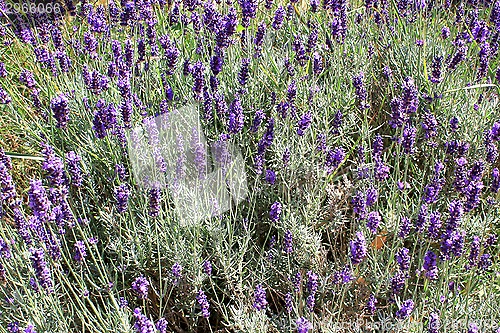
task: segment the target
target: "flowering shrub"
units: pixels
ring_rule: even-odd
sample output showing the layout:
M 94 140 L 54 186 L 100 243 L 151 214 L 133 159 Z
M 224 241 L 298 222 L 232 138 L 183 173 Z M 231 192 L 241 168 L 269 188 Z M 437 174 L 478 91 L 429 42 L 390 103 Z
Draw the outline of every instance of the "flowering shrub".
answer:
M 0 0 L 0 332 L 324 332 L 369 330 L 389 322 L 395 331 L 500 331 L 500 294 L 498 249 L 500 172 L 497 147 L 500 140 L 499 89 L 500 1 L 415 1 L 299 0 L 177 1 L 155 0 L 64 1 L 62 12 L 14 11 L 10 0 Z M 197 205 L 191 194 L 201 195 L 204 205 Z

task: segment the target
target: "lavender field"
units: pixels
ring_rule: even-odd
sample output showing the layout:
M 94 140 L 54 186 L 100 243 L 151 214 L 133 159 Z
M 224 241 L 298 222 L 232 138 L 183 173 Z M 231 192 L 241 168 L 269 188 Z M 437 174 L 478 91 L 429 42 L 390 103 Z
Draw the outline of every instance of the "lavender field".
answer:
M 117 332 L 298 332 L 500 332 L 500 169 L 498 146 L 500 139 L 500 0 L 438 1 L 413 0 L 132 0 L 23 2 L 0 0 L 0 332 L 16 333 Z

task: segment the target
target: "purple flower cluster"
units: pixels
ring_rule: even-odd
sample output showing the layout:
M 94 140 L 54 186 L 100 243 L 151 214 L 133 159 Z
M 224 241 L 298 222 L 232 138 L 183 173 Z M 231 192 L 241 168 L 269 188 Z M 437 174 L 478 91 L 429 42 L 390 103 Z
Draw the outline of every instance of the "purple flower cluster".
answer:
M 415 304 L 414 304 L 413 300 L 409 299 L 403 302 L 400 307 L 396 312 L 396 314 L 395 314 L 398 319 L 403 319 L 401 320 L 408 318 L 413 311 L 414 307 Z
M 365 88 L 363 80 L 364 80 L 364 73 L 361 71 L 358 75 L 353 77 L 352 82 L 353 85 L 355 89 L 355 93 L 358 100 L 360 109 L 364 109 L 369 108 L 369 104 L 367 102 L 368 96 L 366 88 Z
M 50 107 L 57 122 L 56 126 L 59 128 L 66 128 L 69 120 L 69 114 L 70 112 L 67 97 L 63 94 L 59 94 L 58 96 L 54 97 L 51 101 Z
M 368 213 L 367 218 L 367 222 L 366 224 L 368 229 L 374 234 L 378 233 L 377 232 L 377 228 L 379 227 L 381 220 L 381 216 L 379 212 L 375 211 Z
M 350 241 L 349 246 L 350 244 L 350 254 L 351 262 L 356 265 L 357 264 L 361 263 L 363 261 L 367 254 L 366 240 L 362 232 L 357 232 L 354 239 Z
M 147 279 L 143 276 L 142 275 L 138 277 L 133 281 L 131 286 L 133 291 L 135 292 L 140 299 L 146 299 L 148 296 L 149 287 L 149 283 Z
M 328 174 L 330 174 L 334 172 L 340 165 L 345 159 L 346 155 L 345 151 L 342 147 L 338 147 L 334 149 L 330 149 L 326 152 L 325 167 L 325 168 Z
M 286 254 L 289 254 L 293 252 L 293 236 L 291 230 L 287 229 L 284 236 L 284 250 Z
M 374 294 L 370 294 L 366 304 L 366 309 L 369 314 L 370 315 L 374 315 L 376 311 L 376 306 L 377 300 Z
M 253 307 L 258 311 L 265 309 L 268 303 L 266 299 L 266 292 L 262 285 L 258 284 L 256 287 L 254 294 L 254 300 Z
M 276 201 L 271 206 L 271 208 L 269 212 L 269 216 L 271 220 L 271 221 L 275 223 L 279 221 L 282 209 L 282 206 L 280 202 Z
M 71 184 L 77 187 L 81 187 L 83 182 L 83 178 L 80 167 L 81 157 L 78 155 L 73 151 L 70 151 L 66 153 L 66 163 L 68 170 L 68 172 L 71 177 Z
M 209 303 L 205 294 L 203 290 L 200 289 L 196 297 L 196 299 L 200 307 L 202 312 L 202 316 L 207 319 L 210 315 L 209 308 Z
M 34 268 L 37 279 L 38 284 L 49 293 L 53 292 L 53 288 L 54 284 L 52 279 L 50 270 L 47 263 L 45 259 L 45 251 L 41 248 L 30 248 L 30 254 L 31 254 L 30 258 L 32 263 L 32 267 Z
M 178 283 L 177 282 L 182 276 L 182 272 L 183 268 L 182 265 L 177 262 L 176 262 L 172 265 L 171 270 L 172 275 L 174 278 L 174 283 Z
M 296 320 L 297 332 L 300 333 L 307 333 L 313 328 L 311 323 L 305 318 L 303 317 L 301 317 Z
M 311 120 L 312 115 L 310 112 L 306 112 L 301 118 L 298 123 L 297 133 L 299 136 L 303 136 L 305 131 L 309 128 L 312 118 Z
M 438 277 L 437 259 L 437 255 L 432 251 L 427 251 L 425 256 L 424 259 L 423 269 L 425 273 L 425 277 L 429 279 L 430 280 L 436 280 Z
M 236 134 L 240 132 L 243 128 L 244 124 L 244 117 L 243 108 L 240 101 L 239 97 L 236 97 L 230 105 L 229 110 L 229 118 L 228 125 L 229 133 Z
M 128 185 L 126 183 L 119 185 L 115 190 L 115 196 L 116 200 L 117 208 L 120 213 L 122 213 L 126 211 L 128 207 L 128 199 L 130 195 L 130 191 Z
M 85 244 L 84 241 L 80 240 L 76 242 L 75 243 L 74 248 L 74 252 L 73 259 L 78 262 L 82 262 L 85 258 L 87 255 L 86 249 L 87 249 Z
M 106 103 L 106 101 L 100 98 L 96 103 L 96 110 L 94 114 L 93 125 L 93 129 L 97 138 L 102 139 L 108 134 L 108 131 L 114 128 L 117 122 L 117 111 L 115 105 L 112 103 Z
M 134 328 L 135 329 L 137 333 L 155 333 L 155 328 L 154 324 L 146 315 L 142 314 L 141 309 L 139 308 L 135 308 L 137 309 L 134 309 L 133 315 L 135 319 Z
M 212 265 L 210 261 L 209 260 L 205 260 L 203 263 L 203 271 L 209 276 L 211 276 L 212 272 Z

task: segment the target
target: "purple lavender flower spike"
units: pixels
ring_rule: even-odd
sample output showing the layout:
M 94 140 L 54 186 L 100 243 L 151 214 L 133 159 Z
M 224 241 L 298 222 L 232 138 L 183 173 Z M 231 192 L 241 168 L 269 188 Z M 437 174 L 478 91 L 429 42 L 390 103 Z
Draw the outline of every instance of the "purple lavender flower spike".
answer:
M 137 333 L 154 333 L 155 331 L 155 327 L 153 322 L 145 315 L 141 313 L 141 309 L 140 308 L 136 308 L 133 313 L 133 315 L 135 319 L 134 327 Z
M 303 136 L 305 131 L 308 129 L 311 123 L 311 118 L 312 114 L 310 112 L 306 112 L 299 121 L 298 124 L 297 133 L 299 136 Z
M 437 255 L 432 251 L 427 251 L 425 256 L 424 259 L 423 269 L 425 272 L 425 277 L 429 279 L 430 280 L 436 280 L 438 277 L 437 259 Z
M 309 294 L 307 298 L 306 299 L 306 303 L 307 309 L 311 312 L 315 311 L 314 310 L 314 307 L 316 303 L 315 294 Z
M 416 112 L 418 108 L 419 104 L 418 93 L 418 89 L 415 84 L 414 79 L 410 77 L 406 77 L 402 85 L 402 98 L 401 100 L 402 104 L 401 106 L 403 111 L 408 115 Z
M 200 289 L 196 297 L 196 299 L 201 309 L 202 315 L 205 318 L 209 318 L 210 316 L 209 306 L 210 306 L 206 295 L 205 295 L 204 291 Z
M 464 211 L 467 212 L 471 211 L 476 208 L 477 208 L 479 204 L 482 191 L 484 187 L 484 185 L 482 181 L 471 181 L 464 190 L 464 193 L 466 197 L 466 201 L 464 205 Z
M 354 239 L 350 241 L 350 254 L 351 262 L 355 265 L 360 263 L 363 261 L 367 254 L 366 240 L 362 232 L 357 232 Z
M 358 190 L 354 195 L 351 200 L 351 203 L 353 207 L 353 211 L 357 216 L 357 218 L 363 220 L 366 216 L 366 201 L 364 193 L 362 191 Z
M 409 253 L 409 249 L 402 247 L 396 254 L 395 258 L 401 271 L 408 271 L 410 267 L 410 263 L 411 259 Z
M 37 333 L 34 326 L 32 324 L 28 324 L 24 330 L 24 333 Z
M 484 253 L 484 255 L 483 253 L 479 259 L 478 266 L 479 270 L 480 269 L 483 271 L 488 271 L 492 265 L 491 255 L 488 253 Z
M 257 26 L 257 31 L 255 35 L 254 42 L 255 47 L 254 48 L 255 52 L 254 57 L 260 57 L 262 50 L 264 39 L 267 27 L 264 21 L 263 21 Z
M 396 316 L 397 318 L 402 320 L 408 318 L 412 312 L 414 308 L 414 304 L 413 300 L 409 299 L 402 303 L 400 309 L 396 312 Z
M 424 137 L 425 135 L 425 139 L 430 139 L 436 136 L 437 135 L 438 125 L 439 125 L 434 114 L 428 111 L 423 115 L 423 120 L 421 124 L 422 128 L 425 132 Z
M 314 52 L 313 57 L 313 73 L 318 76 L 319 75 L 323 72 L 323 59 L 319 53 L 318 52 Z
M 30 190 L 28 191 L 29 201 L 29 205 L 32 210 L 35 217 L 42 219 L 48 218 L 49 214 L 50 214 L 51 204 L 48 198 L 47 193 L 45 189 L 42 185 L 41 180 L 32 180 L 30 183 Z
M 6 78 L 8 73 L 7 72 L 5 66 L 6 65 L 2 62 L 0 62 L 0 77 L 2 78 Z
M 157 322 L 155 326 L 159 333 L 167 333 L 168 323 L 168 321 L 164 318 L 160 318 Z
M 25 69 L 23 69 L 20 74 L 19 78 L 20 82 L 24 84 L 30 89 L 31 89 L 35 88 L 36 84 L 35 78 L 33 73 Z
M 480 49 L 479 54 L 479 65 L 478 67 L 476 79 L 479 81 L 480 80 L 486 76 L 489 65 L 491 54 L 491 48 L 489 43 L 487 42 L 483 42 Z
M 408 278 L 408 274 L 407 272 L 397 271 L 390 279 L 391 291 L 393 295 L 397 295 L 401 293 L 402 292 L 404 288 L 406 283 L 406 279 Z
M 493 192 L 497 194 L 500 188 L 500 172 L 498 168 L 494 168 L 491 173 L 492 181 L 491 179 L 490 190 Z
M 20 332 L 19 327 L 19 323 L 17 322 L 12 322 L 7 325 L 7 331 L 10 333 L 18 333 Z
M 80 164 L 79 166 L 81 159 L 82 158 L 73 151 L 69 151 L 66 155 L 66 164 L 68 168 L 69 175 L 71 176 L 71 181 L 74 186 L 78 187 L 82 186 L 83 178 L 81 173 Z
M 317 292 L 318 286 L 318 275 L 312 271 L 311 270 L 307 272 L 307 279 L 308 277 L 307 284 L 307 289 L 310 294 L 314 294 Z
M 285 12 L 284 8 L 281 6 L 279 6 L 276 11 L 274 17 L 272 24 L 273 29 L 275 30 L 279 30 L 283 25 L 284 18 L 286 13 Z
M 289 58 L 285 58 L 284 63 L 284 65 L 286 69 L 289 76 L 292 77 L 295 75 L 295 68 L 293 64 L 290 60 Z M 500 78 L 500 75 L 499 76 Z
M 174 278 L 174 283 L 178 283 L 176 282 L 182 277 L 182 273 L 183 267 L 177 262 L 175 262 L 172 267 L 171 270 L 171 272 Z
M 292 80 L 287 89 L 287 100 L 289 104 L 293 104 L 295 101 L 295 100 L 297 93 L 297 85 L 295 80 Z
M 289 254 L 293 252 L 293 236 L 291 230 L 287 229 L 284 236 L 284 250 L 286 254 Z
M 37 279 L 39 285 L 49 293 L 53 292 L 53 282 L 51 276 L 50 270 L 47 263 L 45 259 L 45 253 L 43 248 L 30 248 L 32 267 L 34 268 Z
M 306 318 L 302 317 L 301 317 L 296 320 L 297 333 L 307 333 L 312 329 L 312 325 Z
M 466 41 L 460 40 L 458 40 L 455 45 L 456 45 L 456 52 L 454 56 L 451 59 L 448 65 L 448 70 L 453 70 L 457 68 L 459 64 L 460 63 L 465 60 L 467 51 L 468 51 L 468 47 L 465 42 Z
M 282 206 L 280 202 L 276 201 L 271 206 L 271 208 L 269 214 L 271 221 L 275 223 L 279 221 L 282 209 Z
M 476 323 L 470 323 L 468 329 L 467 333 L 480 333 L 479 328 Z
M 121 297 L 119 299 L 119 308 L 122 309 L 126 308 L 128 306 L 128 302 L 125 298 Z
M 51 109 L 57 122 L 56 127 L 61 128 L 66 128 L 69 120 L 69 112 L 70 112 L 68 104 L 68 100 L 64 94 L 60 94 L 51 100 Z
M 370 295 L 367 301 L 365 308 L 369 315 L 372 316 L 375 314 L 376 310 L 376 306 L 377 300 L 374 294 L 370 294 Z
M 244 117 L 243 108 L 240 101 L 239 97 L 237 96 L 233 101 L 230 106 L 229 109 L 229 121 L 228 123 L 229 133 L 236 134 L 240 132 L 243 128 L 244 124 Z
M 265 309 L 268 303 L 266 299 L 266 292 L 262 285 L 258 284 L 256 287 L 254 294 L 254 300 L 253 307 L 258 311 Z
M 379 212 L 375 211 L 371 212 L 367 215 L 367 222 L 366 224 L 368 229 L 374 234 L 378 233 L 377 232 L 377 228 L 379 227 L 381 221 L 381 217 Z
M 470 247 L 470 251 L 468 261 L 468 266 L 466 267 L 470 268 L 476 266 L 478 262 L 480 250 L 481 242 L 479 237 L 478 236 L 474 236 L 472 241 L 471 242 Z
M 135 292 L 140 299 L 146 299 L 148 298 L 149 284 L 148 280 L 143 276 L 142 275 L 138 277 L 133 281 L 131 286 L 133 291 Z
M 12 257 L 11 250 L 9 245 L 9 241 L 4 241 L 1 237 L 0 240 L 0 258 L 10 259 Z M 12 242 L 13 244 L 13 241 Z
M 431 239 L 437 239 L 440 237 L 441 233 L 442 222 L 441 221 L 441 214 L 439 211 L 435 211 L 430 214 L 429 219 L 428 234 Z
M 256 111 L 250 131 L 254 133 L 258 131 L 259 128 L 266 116 L 263 110 L 261 109 L 260 109 Z
M 402 216 L 400 222 L 400 227 L 398 235 L 400 238 L 405 239 L 409 234 L 411 230 L 411 223 L 410 218 Z
M 10 96 L 7 91 L 0 87 L 0 104 L 9 104 L 12 100 Z
M 425 229 L 427 225 L 428 217 L 428 207 L 426 204 L 422 204 L 420 208 L 419 214 L 416 221 L 415 226 L 417 232 L 422 233 Z
M 293 297 L 291 292 L 288 292 L 285 296 L 285 306 L 287 313 L 291 313 L 293 309 Z
M 210 60 L 210 68 L 214 76 L 218 75 L 221 71 L 224 63 L 224 58 L 222 54 L 215 54 Z M 192 70 L 192 68 L 188 70 L 185 70 L 185 72 L 190 73 Z M 189 62 L 186 63 L 189 64 Z
M 15 184 L 9 171 L 11 168 L 10 158 L 5 155 L 4 159 L 0 159 L 0 208 L 2 202 L 8 206 L 14 209 L 18 207 L 21 203 L 17 196 Z M 0 152 L 4 152 L 1 149 Z
M 74 257 L 73 255 L 74 260 L 78 262 L 82 262 L 85 258 L 87 255 L 85 243 L 81 240 L 75 242 L 74 249 Z
M 285 168 L 288 167 L 291 155 L 291 153 L 289 149 L 287 148 L 286 147 L 283 153 L 282 159 L 283 165 Z
M 238 74 L 238 82 L 241 84 L 239 85 L 245 86 L 247 83 L 249 76 L 249 71 L 250 59 L 248 58 L 244 58 L 243 60 L 242 58 L 241 66 L 240 70 Z
M 209 276 L 211 276 L 212 272 L 212 265 L 210 261 L 209 260 L 205 260 L 203 263 L 203 271 Z
M 448 206 L 448 210 L 450 214 L 449 218 L 446 221 L 446 231 L 449 233 L 457 229 L 460 225 L 460 221 L 464 212 L 464 209 L 461 201 L 457 200 L 453 200 Z
M 302 282 L 302 277 L 300 272 L 297 272 L 293 278 L 292 276 L 292 281 L 294 286 L 294 290 L 296 293 L 300 290 Z
M 204 88 L 204 75 L 205 67 L 201 61 L 197 61 L 193 66 L 191 73 L 194 81 L 193 88 L 194 95 L 195 99 L 200 100 L 202 99 L 202 95 Z
M 360 72 L 358 75 L 353 77 L 352 82 L 353 85 L 355 89 L 355 93 L 357 97 L 359 104 L 360 109 L 365 109 L 369 108 L 369 104 L 367 104 L 367 100 L 368 96 L 366 89 L 363 82 L 364 77 L 364 73 Z
M 366 192 L 366 206 L 373 206 L 376 202 L 378 198 L 378 191 L 374 188 L 368 188 Z
M 160 206 L 161 192 L 160 188 L 156 187 L 149 189 L 149 205 L 148 214 L 153 217 L 159 216 Z
M 269 184 L 274 185 L 274 184 L 276 180 L 276 174 L 273 170 L 267 169 L 266 172 L 266 177 L 265 175 L 266 180 Z
M 433 312 L 429 314 L 428 329 L 428 333 L 438 333 L 440 329 L 440 320 L 439 315 L 437 312 Z
M 115 189 L 115 195 L 118 213 L 122 213 L 126 211 L 128 207 L 128 199 L 130 195 L 130 190 L 127 183 L 124 183 L 120 185 Z
M 328 150 L 326 154 L 325 167 L 326 170 L 328 174 L 330 174 L 337 169 L 344 160 L 346 155 L 345 151 L 342 147 L 338 147 L 333 150 Z
M 374 174 L 374 178 L 379 181 L 382 181 L 388 178 L 389 176 L 390 167 L 383 162 L 381 157 L 379 156 L 375 156 L 374 159 L 375 163 Z
M 441 35 L 442 39 L 447 39 L 450 35 L 450 29 L 447 27 L 443 27 L 441 30 Z
M 451 118 L 449 122 L 450 128 L 450 129 L 452 132 L 456 132 L 458 130 L 459 126 L 459 119 L 455 116 Z
M 342 125 L 343 121 L 343 114 L 341 110 L 337 110 L 337 111 L 334 117 L 332 125 L 331 133 L 336 135 L 340 134 L 340 129 Z
M 380 156 L 384 148 L 384 145 L 382 137 L 381 138 L 380 134 L 376 134 L 376 135 L 372 143 L 372 154 L 375 158 L 375 156 Z

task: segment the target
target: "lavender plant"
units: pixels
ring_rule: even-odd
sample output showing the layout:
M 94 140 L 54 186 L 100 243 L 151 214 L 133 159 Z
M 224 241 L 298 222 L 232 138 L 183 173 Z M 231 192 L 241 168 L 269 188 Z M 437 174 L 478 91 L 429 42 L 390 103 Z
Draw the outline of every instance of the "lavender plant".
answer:
M 496 332 L 500 325 L 500 294 L 498 248 L 500 179 L 497 144 L 500 140 L 499 79 L 500 1 L 296 1 L 203 1 L 127 0 L 53 2 L 61 10 L 48 12 L 47 6 L 16 6 L 11 0 L 0 1 L 0 332 L 311 332 L 360 331 L 390 322 L 399 331 L 457 332 Z M 242 197 L 230 177 L 239 155 L 247 191 Z M 198 207 L 186 188 L 202 192 L 210 207 Z M 185 107 L 196 121 L 188 127 L 175 115 Z M 163 136 L 167 128 L 181 129 L 185 135 Z M 210 210 L 201 221 L 196 218 L 197 210 Z M 133 162 L 136 156 L 146 167 L 138 171 Z M 148 149 L 137 149 L 142 134 Z M 223 191 L 232 199 L 219 200 Z M 197 180 L 182 187 L 190 177 Z

